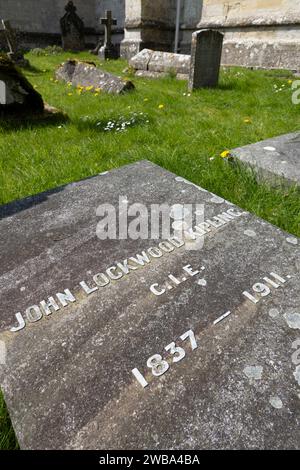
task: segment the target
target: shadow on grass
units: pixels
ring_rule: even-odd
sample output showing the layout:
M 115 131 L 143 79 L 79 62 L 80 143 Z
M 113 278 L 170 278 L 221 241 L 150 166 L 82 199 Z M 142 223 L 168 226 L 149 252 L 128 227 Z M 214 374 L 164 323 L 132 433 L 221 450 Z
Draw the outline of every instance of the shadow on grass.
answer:
M 44 72 L 40 69 L 31 64 L 30 64 L 25 67 L 22 67 L 21 70 L 23 72 L 30 72 L 31 74 L 38 75 L 44 75 Z
M 62 112 L 53 112 L 46 109 L 43 114 L 26 114 L 24 113 L 20 114 L 12 113 L 8 115 L 4 116 L 4 114 L 0 112 L 0 132 L 13 132 L 18 130 L 36 128 L 41 128 L 51 126 L 56 126 L 60 124 L 68 122 L 69 120 L 68 116 Z
M 219 89 L 224 91 L 229 90 L 227 91 L 237 90 L 241 89 L 241 88 L 237 81 L 229 81 L 227 82 L 221 81 L 218 85 L 216 89 Z

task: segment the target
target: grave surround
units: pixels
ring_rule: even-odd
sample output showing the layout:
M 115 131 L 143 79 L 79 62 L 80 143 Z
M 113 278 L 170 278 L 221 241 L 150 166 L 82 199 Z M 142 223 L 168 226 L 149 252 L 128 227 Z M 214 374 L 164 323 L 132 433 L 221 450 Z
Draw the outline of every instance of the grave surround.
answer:
M 6 353 L 0 368 L 1 385 L 21 449 L 152 449 L 299 448 L 300 436 L 300 374 L 295 356 L 295 342 L 299 339 L 300 296 L 299 292 L 300 248 L 299 239 L 234 206 L 230 203 L 147 161 L 143 161 L 1 207 L 0 218 L 0 339 Z M 221 213 L 235 214 L 228 222 L 216 228 L 211 225 L 200 250 L 190 251 L 183 246 L 159 257 L 88 295 L 78 284 L 85 280 L 91 288 L 93 275 L 160 244 L 158 240 L 100 240 L 95 236 L 99 219 L 95 211 L 100 204 L 118 205 L 120 195 L 130 203 L 157 204 L 195 203 L 204 204 L 204 219 L 212 221 Z M 17 325 L 15 313 L 23 314 L 27 308 L 53 296 L 68 288 L 76 300 L 35 322 L 26 322 L 25 328 L 15 332 L 9 330 Z M 146 361 L 156 353 L 169 363 L 169 369 L 159 377 L 153 375 Z M 187 353 L 179 362 L 172 362 L 176 356 L 164 350 L 173 341 Z M 259 282 L 269 285 L 269 295 L 262 295 L 251 288 Z M 154 284 L 161 291 L 167 280 L 173 288 L 156 296 L 150 289 Z M 149 384 L 144 389 L 132 373 L 137 368 Z M 198 346 L 194 350 L 189 339 L 181 340 L 180 336 L 191 330 Z M 192 276 L 182 269 L 187 266 L 200 273 Z M 170 283 L 170 274 L 180 280 L 180 284 Z M 245 290 L 255 299 L 255 303 L 244 295 Z M 267 276 L 277 287 L 268 284 Z M 270 275 L 276 273 L 282 281 Z

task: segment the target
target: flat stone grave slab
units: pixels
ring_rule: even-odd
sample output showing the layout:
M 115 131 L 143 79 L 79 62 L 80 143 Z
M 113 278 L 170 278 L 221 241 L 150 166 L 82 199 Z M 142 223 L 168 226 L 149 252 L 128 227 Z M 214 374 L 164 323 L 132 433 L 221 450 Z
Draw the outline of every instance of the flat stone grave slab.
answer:
M 133 83 L 131 81 L 123 79 L 112 74 L 101 70 L 92 63 L 85 62 L 74 60 L 68 60 L 59 66 L 55 74 L 56 78 L 59 80 L 65 81 L 75 86 L 89 87 L 93 91 L 98 90 L 112 94 L 120 94 L 135 88 Z
M 298 132 L 284 135 L 232 150 L 232 155 L 239 160 L 244 163 L 251 166 L 260 177 L 266 179 L 272 183 L 285 182 L 288 184 L 300 184 L 300 132 Z
M 300 449 L 300 245 L 298 239 L 191 183 L 147 161 L 143 161 L 0 208 L 0 332 L 1 386 L 21 448 L 32 449 Z M 192 223 L 202 214 L 202 220 L 183 241 L 171 237 L 168 242 L 157 239 L 99 239 L 100 205 L 108 203 L 117 208 L 120 202 L 130 207 L 134 204 L 170 204 L 172 227 L 179 228 L 178 204 L 198 204 Z

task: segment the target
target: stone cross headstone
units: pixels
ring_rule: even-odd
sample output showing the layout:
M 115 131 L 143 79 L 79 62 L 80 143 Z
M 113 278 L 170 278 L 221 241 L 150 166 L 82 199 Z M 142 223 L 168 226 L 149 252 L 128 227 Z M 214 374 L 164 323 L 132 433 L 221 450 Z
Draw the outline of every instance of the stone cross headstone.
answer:
M 0 367 L 0 383 L 21 449 L 267 449 L 300 449 L 300 443 L 300 288 L 300 239 L 293 236 L 196 185 L 149 162 L 143 161 L 0 207 L 0 341 L 2 345 L 2 363 Z M 186 228 L 183 239 L 166 236 L 157 240 L 156 220 L 170 221 L 174 229 Z M 146 223 L 146 230 L 137 237 L 134 229 Z M 186 215 L 189 221 L 181 222 Z
M 112 27 L 113 25 L 117 25 L 117 20 L 112 17 L 112 13 L 110 10 L 106 10 L 106 14 L 105 18 L 101 18 L 100 20 L 100 24 L 105 26 L 105 36 L 104 45 L 99 49 L 99 53 L 98 54 L 100 58 L 105 59 L 117 59 L 118 57 L 118 52 L 117 48 L 112 42 Z
M 64 50 L 77 51 L 84 50 L 85 46 L 85 42 L 84 25 L 83 20 L 78 16 L 76 12 L 77 9 L 71 0 L 65 7 L 66 14 L 61 18 L 60 22 L 62 37 L 62 46 Z
M 191 63 L 189 81 L 189 89 L 192 90 L 204 87 L 216 87 L 218 83 L 221 60 L 223 40 L 224 35 L 218 31 L 206 29 L 194 32 L 192 36 L 191 57 Z
M 29 60 L 25 59 L 23 54 L 20 50 L 17 38 L 16 32 L 11 26 L 10 21 L 1 19 L 0 22 L 0 31 L 3 31 L 7 44 L 9 51 L 7 55 L 15 64 L 24 67 L 29 65 Z

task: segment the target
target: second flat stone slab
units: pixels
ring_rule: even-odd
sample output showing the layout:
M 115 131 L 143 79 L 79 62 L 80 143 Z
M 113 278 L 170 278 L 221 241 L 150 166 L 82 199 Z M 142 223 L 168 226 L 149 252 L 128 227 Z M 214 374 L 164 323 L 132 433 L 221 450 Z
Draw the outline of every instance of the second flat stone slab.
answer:
M 246 164 L 251 166 L 260 177 L 267 180 L 272 183 L 284 182 L 289 185 L 294 184 L 300 184 L 300 131 L 295 133 L 287 134 L 235 149 L 232 151 L 232 155 L 237 159 Z

